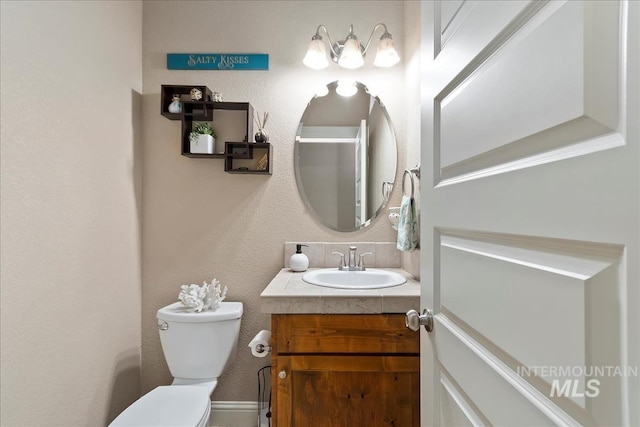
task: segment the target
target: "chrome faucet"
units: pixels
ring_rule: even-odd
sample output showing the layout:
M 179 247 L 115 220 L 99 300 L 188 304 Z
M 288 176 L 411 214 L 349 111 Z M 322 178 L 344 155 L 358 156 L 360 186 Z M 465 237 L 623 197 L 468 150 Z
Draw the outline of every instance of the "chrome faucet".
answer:
M 364 261 L 364 256 L 369 255 L 373 255 L 373 252 L 366 252 L 359 255 L 359 261 L 356 265 L 356 256 L 357 246 L 350 246 L 348 256 L 348 264 L 345 259 L 345 254 L 340 252 L 331 252 L 341 257 L 340 262 L 338 269 L 341 271 L 365 271 L 366 269 Z
M 356 255 L 357 247 L 355 246 L 350 246 L 349 249 L 348 266 L 350 270 L 356 267 Z

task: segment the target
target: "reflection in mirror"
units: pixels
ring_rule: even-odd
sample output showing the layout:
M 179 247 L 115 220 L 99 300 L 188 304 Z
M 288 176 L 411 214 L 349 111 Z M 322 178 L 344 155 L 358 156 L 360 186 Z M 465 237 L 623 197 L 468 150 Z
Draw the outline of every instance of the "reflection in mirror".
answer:
M 296 135 L 294 159 L 296 179 L 302 199 L 321 222 L 332 229 L 340 231 L 354 231 L 368 226 L 384 207 L 392 190 L 396 172 L 397 156 L 396 140 L 392 125 L 385 108 L 377 97 L 370 95 L 365 85 L 354 81 L 331 82 L 310 101 L 303 115 Z

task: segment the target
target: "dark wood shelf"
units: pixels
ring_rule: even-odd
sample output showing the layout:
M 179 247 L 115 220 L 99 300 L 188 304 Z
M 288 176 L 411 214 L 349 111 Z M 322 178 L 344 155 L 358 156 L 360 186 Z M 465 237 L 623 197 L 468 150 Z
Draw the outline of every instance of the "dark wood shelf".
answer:
M 245 174 L 264 175 L 272 175 L 272 173 L 270 172 L 261 171 L 246 169 L 232 169 L 230 170 L 226 170 L 227 173 L 236 174 Z
M 225 172 L 232 173 L 272 175 L 272 145 L 268 143 L 227 142 L 225 143 Z M 266 155 L 266 162 L 263 169 L 258 169 L 260 160 Z
M 171 120 L 182 120 L 182 113 L 170 113 L 168 110 L 169 105 L 171 104 L 173 95 L 180 95 L 180 98 L 183 105 L 183 113 L 184 111 L 184 103 L 187 101 L 191 102 L 190 92 L 194 88 L 201 90 L 203 94 L 203 98 L 201 102 L 211 101 L 212 97 L 212 92 L 205 85 L 193 85 L 189 86 L 185 85 L 161 85 L 161 114 Z
M 225 158 L 225 154 L 215 154 L 191 153 L 184 153 L 182 154 L 186 157 L 192 158 L 213 159 L 223 159 Z
M 185 120 L 198 121 L 213 121 L 213 116 L 214 102 L 210 101 L 184 101 L 183 104 L 183 115 Z
M 201 159 L 224 159 L 224 170 L 229 173 L 244 174 L 271 175 L 273 164 L 271 143 L 254 143 L 253 121 L 254 110 L 251 104 L 247 102 L 212 102 L 212 90 L 202 85 L 161 85 L 161 114 L 171 120 L 181 120 L 181 154 L 186 157 Z M 224 153 L 203 154 L 199 153 L 191 153 L 189 136 L 196 122 L 210 122 L 216 134 L 216 140 L 225 142 Z M 170 113 L 168 109 L 174 95 L 179 95 L 182 106 L 182 113 Z M 199 89 L 203 94 L 203 100 L 191 100 L 190 92 L 193 88 Z M 259 165 L 264 157 L 264 165 Z
M 242 130 L 231 135 L 234 138 L 242 139 L 245 142 L 253 137 L 253 108 L 249 102 L 223 102 L 201 101 L 183 101 L 181 154 L 190 157 L 194 156 L 190 151 L 190 143 L 189 136 L 193 128 L 194 122 L 211 122 L 214 129 L 218 135 L 216 138 L 221 137 L 225 139 L 230 136 L 227 131 L 226 138 L 224 135 L 224 121 L 228 119 L 229 112 L 237 117 L 231 119 L 239 121 L 237 126 L 243 126 Z M 224 154 L 219 153 L 208 155 L 195 154 L 200 158 L 207 158 L 201 156 L 208 156 L 208 158 L 223 158 Z

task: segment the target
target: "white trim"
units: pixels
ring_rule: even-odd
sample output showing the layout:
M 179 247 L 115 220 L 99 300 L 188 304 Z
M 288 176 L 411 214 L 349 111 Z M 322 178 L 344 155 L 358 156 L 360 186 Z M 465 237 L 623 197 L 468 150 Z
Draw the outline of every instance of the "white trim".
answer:
M 211 414 L 209 424 L 211 426 L 256 427 L 258 424 L 258 402 L 244 401 L 211 401 Z

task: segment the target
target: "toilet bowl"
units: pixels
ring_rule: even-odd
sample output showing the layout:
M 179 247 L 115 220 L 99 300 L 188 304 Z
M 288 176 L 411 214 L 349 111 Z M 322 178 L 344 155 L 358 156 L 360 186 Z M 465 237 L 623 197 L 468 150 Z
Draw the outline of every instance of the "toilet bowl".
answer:
M 191 426 L 196 427 L 208 425 L 211 407 L 210 396 L 217 385 L 218 378 L 228 367 L 235 358 L 243 307 L 241 302 L 222 302 L 217 310 L 197 313 L 191 311 L 178 302 L 162 308 L 157 312 L 158 326 L 164 355 L 174 380 L 170 386 L 160 386 L 141 397 L 118 416 L 109 426 L 115 427 L 136 426 Z

